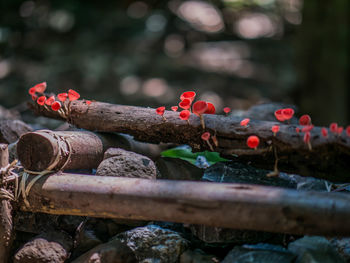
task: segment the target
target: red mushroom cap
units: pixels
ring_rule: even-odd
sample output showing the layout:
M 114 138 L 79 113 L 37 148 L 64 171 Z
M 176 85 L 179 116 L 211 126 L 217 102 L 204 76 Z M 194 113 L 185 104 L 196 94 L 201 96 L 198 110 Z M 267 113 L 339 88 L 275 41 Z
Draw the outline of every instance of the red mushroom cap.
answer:
M 297 128 L 295 129 L 298 134 L 300 132 L 300 128 L 299 127 L 295 127 Z
M 336 123 L 331 123 L 330 126 L 330 131 L 333 133 L 337 133 L 338 131 L 338 124 Z
M 58 100 L 62 102 L 63 102 L 67 99 L 68 95 L 67 93 L 61 93 L 57 95 Z
M 172 106 L 171 109 L 172 111 L 176 112 L 178 110 L 178 106 Z
M 323 127 L 321 130 L 321 133 L 323 137 L 327 137 L 328 135 L 328 130 L 327 129 Z
M 192 107 L 192 112 L 197 115 L 201 115 L 201 114 L 205 113 L 206 109 L 207 111 L 208 106 L 207 102 L 203 101 L 198 101 L 194 103 Z
M 280 130 L 280 126 L 276 125 L 274 125 L 271 127 L 271 131 L 274 133 L 276 133 Z
M 309 115 L 305 114 L 306 115 L 302 115 L 299 119 L 299 124 L 303 126 L 310 125 L 311 123 L 311 117 Z
M 187 92 L 182 93 L 180 97 L 180 99 L 181 101 L 185 99 L 190 99 L 191 101 L 191 103 L 194 99 L 196 95 L 197 94 L 193 91 L 185 91 Z
M 277 110 L 276 110 L 274 114 L 277 120 L 282 122 L 286 120 L 284 115 L 282 113 L 283 109 L 279 109 Z
M 227 114 L 231 111 L 231 108 L 230 107 L 226 107 L 222 109 L 224 110 L 223 111 Z
M 160 106 L 162 107 L 158 107 L 156 110 L 156 112 L 157 114 L 162 116 L 164 114 L 165 108 L 164 106 Z
M 43 83 L 40 83 L 34 86 L 33 88 L 34 88 L 36 92 L 41 93 L 42 93 L 46 90 L 47 84 L 46 82 L 41 82 Z
M 291 108 L 284 108 L 286 109 L 282 109 L 282 115 L 283 115 L 285 120 L 288 120 L 292 118 L 294 114 L 294 110 Z
M 190 108 L 191 106 L 192 101 L 189 99 L 186 98 L 184 99 L 179 103 L 179 107 L 183 109 L 187 109 L 186 110 Z
M 190 116 L 190 111 L 188 110 L 182 110 L 179 114 L 180 119 L 183 120 L 188 120 Z
M 338 135 L 342 135 L 340 134 L 342 133 L 344 129 L 343 126 L 339 126 L 337 130 Z
M 259 138 L 257 136 L 253 135 L 252 135 L 248 137 L 247 142 L 247 146 L 250 148 L 255 148 L 253 149 L 257 148 L 260 142 Z
M 35 93 L 33 96 L 32 94 L 32 100 L 35 101 L 36 101 L 38 97 Z
M 35 95 L 36 91 L 37 90 L 33 87 L 29 89 L 28 92 L 30 95 Z
M 346 132 L 347 136 L 349 136 L 350 138 L 350 125 L 346 127 Z
M 37 103 L 40 105 L 44 105 L 46 100 L 46 96 L 41 96 L 37 99 Z
M 91 100 L 87 100 L 84 102 L 88 105 L 89 105 L 93 102 Z
M 53 111 L 58 111 L 61 107 L 61 103 L 58 101 L 56 101 L 52 103 L 51 108 Z
M 206 114 L 215 114 L 216 110 L 214 105 L 212 103 L 208 102 L 207 101 L 208 106 L 207 110 L 203 113 Z
M 48 98 L 45 102 L 46 105 L 51 106 L 52 104 L 55 100 L 55 96 L 52 96 Z
M 79 100 L 78 99 L 80 98 L 80 94 L 77 92 L 71 89 L 68 90 L 68 95 L 69 101 Z
M 247 126 L 250 121 L 250 119 L 248 118 L 246 118 L 244 119 L 240 122 L 241 127 L 242 126 Z
M 205 132 L 201 135 L 201 139 L 205 141 L 208 141 L 209 140 L 211 135 L 210 134 L 209 132 Z

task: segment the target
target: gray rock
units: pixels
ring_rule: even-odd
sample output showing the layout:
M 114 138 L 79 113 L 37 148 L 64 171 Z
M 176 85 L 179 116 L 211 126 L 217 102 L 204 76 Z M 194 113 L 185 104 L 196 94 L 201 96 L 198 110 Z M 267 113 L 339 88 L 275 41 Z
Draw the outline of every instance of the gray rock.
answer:
M 197 167 L 186 161 L 176 158 L 171 158 L 163 157 L 161 158 L 160 158 L 156 161 L 156 165 L 160 173 L 159 174 L 158 179 L 183 180 L 201 180 L 203 173 L 203 169 L 201 169 Z
M 149 158 L 145 156 L 121 149 L 117 148 L 111 148 L 106 151 L 104 160 L 100 164 L 96 171 L 96 175 L 105 176 L 128 177 L 135 178 L 156 179 L 157 171 L 156 167 L 153 161 Z
M 298 255 L 297 263 L 345 263 L 345 262 L 336 251 L 332 245 L 330 241 L 323 237 L 315 236 L 306 236 L 293 242 L 288 245 L 288 250 Z
M 331 240 L 331 244 L 335 247 L 338 253 L 342 256 L 345 261 L 349 263 L 350 261 L 350 238 L 335 238 Z
M 188 245 L 188 241 L 183 238 L 176 232 L 153 225 L 148 225 L 148 226 L 136 228 L 132 230 L 119 234 L 115 238 L 120 240 L 130 248 L 135 254 L 138 261 L 139 262 L 167 263 L 178 262 L 180 255 L 186 250 Z
M 207 243 L 233 243 L 238 244 L 263 242 L 270 238 L 273 234 L 271 233 L 255 231 L 245 230 L 239 230 L 224 228 L 214 227 L 202 225 L 190 225 L 190 229 L 193 235 L 199 239 Z
M 231 250 L 221 263 L 290 263 L 294 262 L 296 256 L 292 253 L 287 251 L 272 249 L 249 248 L 243 247 L 236 247 Z
M 119 240 L 112 240 L 112 241 L 102 244 L 90 250 L 73 261 L 71 263 L 87 263 L 89 262 L 94 263 L 132 263 L 137 262 L 134 252 L 130 248 L 124 244 Z
M 217 163 L 211 166 L 205 170 L 204 174 L 202 179 L 208 181 L 214 182 L 237 183 L 252 184 L 272 186 L 276 186 L 290 188 L 296 188 L 296 183 L 291 180 L 288 180 L 282 177 L 269 177 L 265 176 L 271 171 L 260 169 L 258 169 L 248 165 L 236 162 L 225 162 L 223 163 Z
M 215 263 L 220 261 L 214 256 L 205 254 L 203 251 L 196 249 L 198 250 L 191 251 L 193 250 L 187 250 L 183 253 L 182 254 L 180 258 L 180 263 Z
M 34 262 L 39 263 L 62 263 L 69 257 L 69 252 L 73 245 L 72 239 L 66 234 L 62 232 L 49 232 L 40 235 L 36 237 L 32 240 L 27 243 L 16 252 L 14 256 L 14 263 L 30 263 Z

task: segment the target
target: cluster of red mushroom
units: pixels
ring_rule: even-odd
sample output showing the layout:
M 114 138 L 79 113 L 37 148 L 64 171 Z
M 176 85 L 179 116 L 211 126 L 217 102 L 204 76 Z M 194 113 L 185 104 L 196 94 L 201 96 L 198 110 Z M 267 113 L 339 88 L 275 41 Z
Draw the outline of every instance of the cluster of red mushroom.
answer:
M 59 112 L 61 114 L 66 115 L 67 113 L 63 111 L 66 102 L 71 103 L 69 102 L 77 100 L 80 98 L 80 94 L 77 92 L 71 89 L 69 89 L 67 93 L 61 93 L 56 96 L 55 95 L 49 96 L 49 97 L 45 95 L 45 91 L 47 87 L 47 83 L 46 82 L 42 82 L 42 83 L 37 84 L 29 89 L 28 93 L 32 96 L 32 100 L 38 102 L 36 103 L 42 106 L 43 106 L 47 109 L 51 109 L 51 110 Z M 86 104 L 90 105 L 92 101 L 86 100 Z

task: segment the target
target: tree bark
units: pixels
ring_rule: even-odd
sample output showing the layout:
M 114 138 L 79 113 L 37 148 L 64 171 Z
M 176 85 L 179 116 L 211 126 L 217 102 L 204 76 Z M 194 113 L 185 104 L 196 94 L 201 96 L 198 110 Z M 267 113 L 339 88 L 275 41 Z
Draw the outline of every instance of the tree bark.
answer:
M 61 173 L 49 176 L 45 176 L 35 183 L 27 197 L 30 207 L 26 207 L 23 201 L 19 203 L 21 210 L 46 213 L 141 220 L 155 220 L 207 225 L 221 227 L 285 233 L 336 236 L 350 236 L 350 224 L 347 223 L 350 216 L 350 196 L 341 193 L 306 192 L 273 187 L 239 184 L 227 184 L 200 182 L 157 180 L 95 176 Z
M 212 135 L 217 134 L 218 146 L 213 149 L 227 158 L 245 162 L 249 161 L 254 165 L 272 170 L 275 162 L 273 151 L 275 147 L 278 157 L 278 168 L 282 171 L 323 178 L 333 181 L 350 181 L 349 165 L 350 161 L 350 137 L 343 132 L 340 136 L 330 133 L 326 139 L 322 136 L 320 127 L 315 127 L 311 132 L 311 139 L 312 151 L 303 140 L 303 134 L 295 131 L 296 125 L 286 125 L 274 122 L 262 121 L 251 121 L 247 127 L 241 127 L 239 118 L 234 118 L 217 115 L 204 115 L 205 125 L 205 131 L 209 131 Z M 168 111 L 164 113 L 166 121 L 156 114 L 154 109 L 138 107 L 117 105 L 97 102 L 88 105 L 83 101 L 73 101 L 67 121 L 78 127 L 94 131 L 115 132 L 127 133 L 134 136 L 137 140 L 155 143 L 164 142 L 170 142 L 180 144 L 189 144 L 195 151 L 210 150 L 206 142 L 201 139 L 201 135 L 204 131 L 201 126 L 199 118 L 191 113 L 189 123 L 178 118 L 179 113 Z M 62 119 L 56 112 L 46 110 L 38 105 L 31 104 L 31 108 L 39 114 L 48 117 Z M 256 134 L 260 139 L 260 144 L 257 150 L 249 149 L 246 145 L 247 136 Z M 276 124 L 280 124 L 280 130 L 275 137 L 270 128 Z
M 12 206 L 9 200 L 4 199 L 0 199 L 0 263 L 4 263 L 8 262 L 12 243 L 14 238 L 14 234 L 12 216 Z M 7 145 L 3 144 L 0 144 L 0 168 L 6 167 L 8 164 L 8 159 L 9 157 Z M 0 187 L 2 187 L 1 182 L 0 183 Z M 1 178 L 3 176 L 0 174 Z

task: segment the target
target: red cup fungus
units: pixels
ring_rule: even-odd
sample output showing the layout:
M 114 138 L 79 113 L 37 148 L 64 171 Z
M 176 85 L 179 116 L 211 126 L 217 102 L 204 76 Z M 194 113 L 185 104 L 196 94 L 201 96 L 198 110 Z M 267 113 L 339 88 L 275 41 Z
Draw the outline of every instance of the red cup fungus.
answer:
M 337 134 L 340 136 L 342 133 L 344 129 L 342 126 L 339 126 L 337 130 Z
M 327 129 L 323 127 L 321 130 L 321 133 L 323 137 L 327 138 L 328 136 L 328 130 Z
M 250 148 L 257 149 L 258 145 L 259 145 L 260 141 L 258 137 L 254 135 L 252 135 L 247 138 L 247 142 L 246 142 L 248 147 Z
M 274 136 L 276 136 L 276 133 L 280 130 L 280 126 L 276 125 L 273 125 L 271 128 L 272 133 L 273 131 Z
M 80 98 L 80 94 L 77 92 L 71 89 L 68 90 L 68 95 L 69 101 L 74 101 L 79 99 Z
M 186 120 L 189 125 L 189 123 L 190 111 L 188 110 L 182 110 L 179 114 L 180 119 L 182 120 Z
M 188 110 L 191 106 L 192 101 L 191 100 L 186 98 L 187 99 L 183 99 L 179 104 L 179 107 L 183 109 Z
M 295 130 L 298 134 L 300 132 L 300 128 L 298 127 L 297 126 Z
M 302 115 L 299 119 L 299 124 L 303 126 L 310 125 L 311 123 L 311 117 L 309 115 L 305 114 L 306 115 Z
M 314 125 L 309 125 L 305 126 L 300 130 L 305 133 L 306 132 L 310 132 L 314 127 Z
M 231 108 L 230 107 L 227 107 L 223 108 L 223 110 L 224 111 L 226 115 L 231 112 Z
M 46 96 L 41 96 L 37 99 L 37 103 L 40 105 L 44 105 L 46 100 Z
M 346 132 L 347 136 L 349 136 L 350 138 L 350 125 L 346 127 Z
M 58 101 L 56 101 L 51 104 L 51 109 L 54 111 L 58 111 L 61 107 L 61 103 Z
M 293 117 L 294 113 L 294 110 L 291 108 L 285 108 L 284 110 L 283 108 L 281 112 L 284 117 L 285 120 L 289 120 Z
M 205 125 L 204 120 L 202 114 L 204 114 L 206 111 L 208 107 L 208 106 L 207 102 L 203 101 L 198 101 L 194 103 L 192 107 L 192 112 L 200 117 L 201 124 L 203 129 L 205 129 Z
M 207 103 L 208 107 L 206 111 L 205 110 L 204 114 L 215 114 L 216 110 L 214 105 L 212 103 L 208 102 Z
M 208 145 L 211 151 L 215 151 L 214 150 L 212 146 L 209 141 L 209 140 L 211 136 L 212 135 L 208 132 L 205 132 L 201 135 L 201 139 L 205 141 L 206 141 L 206 142 Z
M 330 131 L 335 134 L 338 132 L 338 124 L 336 123 L 331 123 L 329 129 L 330 127 Z
M 191 100 L 191 102 L 193 101 L 196 95 L 197 94 L 193 91 L 187 91 L 183 93 L 182 93 L 180 97 L 180 99 L 181 101 L 185 99 L 187 99 Z
M 171 109 L 172 111 L 176 112 L 178 110 L 178 106 L 172 106 Z
M 84 102 L 88 105 L 90 105 L 92 102 L 93 101 L 87 100 Z
M 29 89 L 28 93 L 31 95 L 35 95 L 36 91 L 34 87 L 33 87 Z
M 46 91 L 47 83 L 45 82 L 40 83 L 38 84 L 33 87 L 34 88 L 36 92 L 40 93 L 44 93 L 45 89 Z
M 57 95 L 58 100 L 62 102 L 63 102 L 67 99 L 68 95 L 68 93 L 61 93 Z
M 310 142 L 311 136 L 309 131 L 305 133 L 303 139 L 304 143 L 306 143 L 310 151 L 311 150 L 312 150 L 311 144 Z
M 55 102 L 55 96 L 52 96 L 48 98 L 45 102 L 46 105 L 50 106 L 54 103 L 52 102 Z
M 36 101 L 38 97 L 35 93 L 34 95 L 31 96 L 33 101 Z
M 250 119 L 248 118 L 243 119 L 240 123 L 240 125 L 246 127 L 250 121 Z
M 162 116 L 163 120 L 165 120 L 167 119 L 163 116 L 165 111 L 165 107 L 164 106 L 160 106 L 162 107 L 159 107 L 156 109 L 156 113 L 161 116 Z
M 283 109 L 279 109 L 275 111 L 274 114 L 277 120 L 282 122 L 286 120 L 283 114 L 282 113 Z

